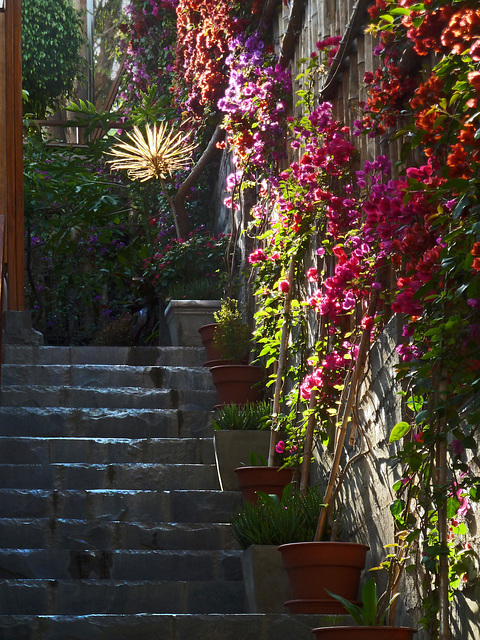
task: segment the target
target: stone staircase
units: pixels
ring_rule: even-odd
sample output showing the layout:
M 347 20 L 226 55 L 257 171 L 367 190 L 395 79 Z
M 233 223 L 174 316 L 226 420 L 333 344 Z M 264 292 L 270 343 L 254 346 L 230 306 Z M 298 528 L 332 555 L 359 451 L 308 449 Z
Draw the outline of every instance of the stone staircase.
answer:
M 311 628 L 319 624 L 318 616 L 246 614 L 240 554 L 229 528 L 230 514 L 242 504 L 238 492 L 220 492 L 215 469 L 210 414 L 215 398 L 210 373 L 201 366 L 205 356 L 202 348 L 100 348 L 16 347 L 4 347 L 0 417 L 0 640 L 120 640 L 130 638 L 137 640 L 235 640 L 305 639 L 311 639 Z

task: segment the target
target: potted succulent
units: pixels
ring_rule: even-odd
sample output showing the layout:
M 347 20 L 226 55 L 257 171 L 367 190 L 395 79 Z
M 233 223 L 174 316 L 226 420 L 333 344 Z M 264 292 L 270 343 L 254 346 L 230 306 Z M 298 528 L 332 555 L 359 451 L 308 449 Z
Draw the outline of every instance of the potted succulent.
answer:
M 338 595 L 329 592 L 332 597 L 339 601 L 346 610 L 354 619 L 358 626 L 320 627 L 312 630 L 318 640 L 411 640 L 416 630 L 408 627 L 383 626 L 384 621 L 389 608 L 399 594 L 395 594 L 389 601 L 385 594 L 378 598 L 375 580 L 371 577 L 365 584 L 362 590 L 362 606 L 353 603 Z
M 285 487 L 281 497 L 259 492 L 257 503 L 245 502 L 241 511 L 232 518 L 232 534 L 243 549 L 242 566 L 247 599 L 248 611 L 252 613 L 283 613 L 287 612 L 284 602 L 291 599 L 290 587 L 278 548 L 279 544 L 310 539 L 313 537 L 322 502 L 323 490 L 318 486 L 310 488 L 303 496 L 295 492 L 293 483 Z
M 259 385 L 264 373 L 262 367 L 247 364 L 252 338 L 250 329 L 242 320 L 236 300 L 229 298 L 223 300 L 220 309 L 213 314 L 217 324 L 214 334 L 213 343 L 220 355 L 222 360 L 230 364 L 217 364 L 210 369 L 217 392 L 218 404 L 242 404 L 261 400 L 262 392 Z
M 253 403 L 247 403 L 243 405 L 227 404 L 217 407 L 212 422 L 214 429 L 215 460 L 220 484 L 222 490 L 238 490 L 238 482 L 234 470 L 242 464 L 246 464 L 250 461 L 252 453 L 259 457 L 265 458 L 268 454 L 270 436 L 269 429 L 269 420 L 271 411 L 270 404 L 264 401 Z

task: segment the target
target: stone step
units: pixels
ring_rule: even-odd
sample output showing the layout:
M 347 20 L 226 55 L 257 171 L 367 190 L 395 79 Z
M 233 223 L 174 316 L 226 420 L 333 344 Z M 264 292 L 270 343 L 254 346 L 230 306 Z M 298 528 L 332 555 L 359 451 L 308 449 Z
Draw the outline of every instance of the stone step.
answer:
M 174 409 L 113 409 L 101 408 L 97 409 L 58 407 L 43 408 L 39 407 L 0 407 L 0 435 L 7 436 L 80 437 L 127 438 L 139 438 L 212 437 L 213 430 L 210 424 L 211 412 L 206 410 Z
M 211 410 L 216 403 L 216 392 L 212 390 L 145 389 L 138 387 L 111 388 L 42 386 L 36 385 L 11 385 L 2 387 L 2 406 L 7 407 L 67 407 L 71 409 L 78 408 L 98 408 L 107 407 L 111 409 L 131 408 L 136 409 L 196 409 Z
M 215 465 L 137 463 L 127 464 L 109 464 L 105 465 L 72 463 L 54 463 L 41 465 L 0 464 L 0 487 L 5 488 L 32 489 L 73 489 L 77 490 L 88 489 L 172 490 L 179 489 L 192 490 L 198 488 L 214 490 L 220 488 Z
M 141 613 L 245 613 L 244 585 L 241 581 L 208 580 L 204 581 L 163 581 L 83 580 L 19 580 L 0 580 L 0 615 L 84 615 L 104 613 L 130 614 Z
M 140 387 L 146 389 L 175 389 L 180 390 L 191 389 L 212 391 L 214 388 L 210 371 L 203 367 L 159 366 L 101 365 L 45 365 L 7 364 L 2 366 L 2 385 L 36 385 L 56 387 L 86 387 L 91 388 Z
M 176 550 L 197 549 L 238 549 L 239 545 L 233 537 L 229 523 L 164 523 L 93 520 L 34 518 L 0 518 L 0 548 L 73 549 L 94 549 L 98 550 L 119 549 L 172 549 Z
M 3 640 L 66 640 L 71 638 L 77 640 L 159 640 L 224 640 L 231 638 L 242 640 L 313 640 L 312 629 L 319 626 L 328 626 L 332 624 L 331 616 L 275 614 L 139 614 L 137 615 L 86 615 L 79 618 L 71 616 L 42 616 L 38 617 L 22 615 L 8 616 L 0 616 L 0 635 Z
M 65 437 L 52 438 L 32 437 L 0 437 L 0 464 L 34 464 L 88 462 L 92 464 L 125 463 L 141 462 L 145 463 L 210 464 L 214 463 L 213 439 L 209 438 L 75 438 Z
M 154 523 L 167 522 L 171 523 L 230 522 L 232 513 L 240 509 L 242 504 L 241 492 L 226 492 L 205 490 L 141 491 L 104 489 L 78 491 L 68 490 L 62 491 L 7 489 L 0 489 L 0 499 L 2 518 L 54 518 L 115 521 L 138 521 Z
M 65 580 L 78 579 L 97 580 L 154 581 L 237 581 L 242 580 L 241 551 L 205 550 L 80 550 L 52 549 L 48 550 L 26 549 L 0 549 L 0 580 L 51 579 Z
M 3 345 L 3 364 L 12 364 L 41 365 L 49 364 L 76 365 L 89 364 L 112 365 L 148 366 L 170 366 L 201 367 L 206 359 L 203 347 L 81 347 L 24 346 Z

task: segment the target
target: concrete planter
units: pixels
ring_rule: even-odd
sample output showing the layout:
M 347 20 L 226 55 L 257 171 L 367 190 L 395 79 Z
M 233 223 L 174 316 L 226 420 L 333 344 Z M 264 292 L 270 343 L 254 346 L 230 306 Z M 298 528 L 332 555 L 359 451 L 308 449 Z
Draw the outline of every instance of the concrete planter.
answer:
M 291 599 L 290 588 L 286 572 L 283 566 L 281 555 L 276 545 L 252 545 L 242 553 L 242 566 L 246 595 L 248 613 L 288 613 L 288 610 L 283 603 Z
M 213 314 L 220 309 L 221 300 L 171 300 L 165 311 L 165 317 L 171 337 L 171 342 L 173 346 L 202 346 L 202 341 L 198 330 L 201 326 L 215 322 Z
M 217 471 L 222 491 L 231 490 L 239 491 L 238 479 L 234 469 L 242 465 L 246 465 L 250 464 L 250 453 L 254 453 L 267 459 L 269 454 L 270 430 L 261 430 L 257 431 L 247 430 L 220 430 L 214 432 L 215 458 Z

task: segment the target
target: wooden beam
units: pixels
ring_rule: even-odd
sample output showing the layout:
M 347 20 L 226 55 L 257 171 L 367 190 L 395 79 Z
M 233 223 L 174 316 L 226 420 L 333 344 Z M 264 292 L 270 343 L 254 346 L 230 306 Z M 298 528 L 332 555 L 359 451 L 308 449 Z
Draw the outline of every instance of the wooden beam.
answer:
M 22 66 L 21 43 L 21 0 L 7 0 L 5 14 L 5 53 L 6 71 L 5 84 L 6 94 L 5 98 L 6 114 L 6 135 L 7 219 L 7 258 L 8 280 L 8 306 L 10 310 L 21 311 L 25 310 L 25 296 L 24 292 L 25 276 L 24 247 L 24 210 L 23 187 L 23 154 L 22 131 Z

